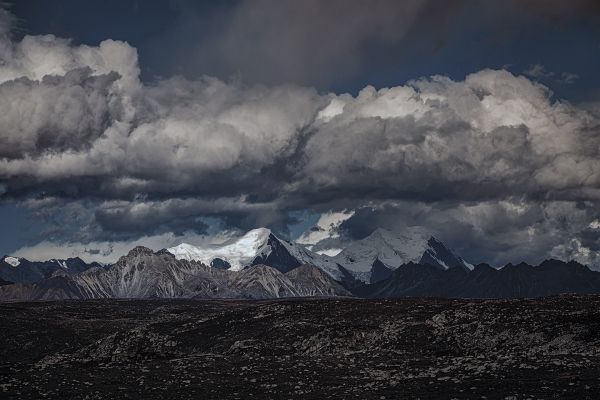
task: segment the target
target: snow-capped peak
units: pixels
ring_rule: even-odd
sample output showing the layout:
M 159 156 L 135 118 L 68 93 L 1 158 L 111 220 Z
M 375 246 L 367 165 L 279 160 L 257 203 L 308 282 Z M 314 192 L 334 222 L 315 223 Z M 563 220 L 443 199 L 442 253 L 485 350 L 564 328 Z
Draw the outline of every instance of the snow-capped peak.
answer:
M 371 270 L 374 261 L 377 259 L 388 267 L 393 269 L 405 263 L 411 262 L 419 262 L 426 249 L 429 238 L 421 228 L 411 228 L 406 230 L 402 233 L 394 233 L 379 227 L 370 235 L 351 244 L 333 259 L 351 271 L 362 272 L 367 272 Z
M 16 267 L 20 265 L 20 261 L 18 258 L 10 256 L 6 256 L 4 259 L 4 263 L 5 262 L 13 267 Z
M 258 228 L 250 231 L 240 237 L 218 245 L 195 246 L 185 243 L 166 249 L 178 259 L 195 260 L 210 266 L 213 260 L 218 259 L 225 261 L 230 265 L 232 270 L 240 270 L 255 258 L 264 252 L 268 251 L 267 244 L 271 231 L 266 228 Z
M 336 264 L 327 257 L 312 252 L 300 244 L 295 243 L 280 239 L 267 228 L 259 228 L 250 231 L 240 237 L 218 245 L 204 246 L 195 246 L 184 243 L 166 250 L 178 259 L 195 260 L 210 266 L 217 266 L 234 270 L 240 270 L 247 266 L 258 264 L 265 264 L 286 272 L 302 264 L 311 264 L 320 268 L 336 279 L 341 279 L 341 272 Z
M 285 272 L 303 264 L 315 265 L 336 279 L 343 279 L 348 272 L 358 279 L 370 283 L 374 267 L 379 275 L 409 262 L 429 264 L 444 269 L 460 266 L 467 268 L 470 266 L 445 246 L 420 228 L 409 228 L 400 233 L 396 233 L 380 228 L 364 239 L 352 243 L 337 255 L 333 257 L 313 252 L 302 244 L 279 239 L 268 228 L 259 228 L 250 231 L 240 237 L 215 245 L 195 246 L 184 243 L 166 250 L 178 259 L 201 261 L 206 265 L 233 270 L 240 270 L 250 265 L 265 264 Z
M 473 269 L 472 265 L 466 262 L 460 257 L 455 254 L 441 242 L 419 227 L 411 227 L 398 234 L 381 228 L 376 229 L 370 236 L 352 243 L 332 260 L 343 266 L 359 279 L 369 283 L 376 259 L 389 269 L 395 269 L 402 265 L 410 262 L 428 264 L 443 269 L 458 267 Z

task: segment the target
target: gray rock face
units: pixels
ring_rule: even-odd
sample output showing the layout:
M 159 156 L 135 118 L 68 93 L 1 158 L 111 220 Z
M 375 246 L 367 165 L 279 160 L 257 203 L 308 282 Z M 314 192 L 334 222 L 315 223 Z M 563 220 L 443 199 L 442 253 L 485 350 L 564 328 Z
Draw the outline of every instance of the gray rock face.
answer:
M 293 282 L 284 274 L 275 268 L 264 265 L 254 265 L 239 272 L 231 274 L 229 285 L 239 291 L 240 297 L 259 299 L 287 297 L 294 297 L 298 295 Z
M 304 266 L 285 274 L 272 267 L 261 265 L 256 265 L 240 271 L 233 271 L 210 267 L 196 261 L 178 260 L 168 252 L 155 253 L 148 248 L 136 247 L 114 265 L 107 269 L 95 267 L 74 275 L 58 272 L 36 283 L 7 285 L 0 287 L 0 300 L 96 299 L 103 298 L 241 298 L 256 299 L 307 296 L 345 296 L 351 294 L 326 274 L 314 266 Z
M 229 293 L 225 290 L 227 285 L 228 275 L 226 271 L 211 268 L 199 262 L 183 260 L 177 260 L 171 255 L 167 253 L 156 254 L 150 249 L 139 246 L 130 251 L 128 255 L 120 258 L 118 262 L 106 270 L 94 269 L 72 277 L 79 287 L 81 287 L 87 298 L 167 298 L 190 297 L 200 294 L 208 298 L 228 297 Z
M 310 297 L 319 296 L 323 297 L 336 296 L 351 296 L 351 293 L 319 268 L 311 265 L 305 264 L 289 271 L 285 274 L 274 268 L 264 265 L 255 265 L 233 274 L 229 286 L 239 291 L 242 297 L 257 299 L 292 297 Z
M 305 264 L 286 273 L 286 275 L 294 284 L 298 296 L 303 296 L 307 297 L 312 296 L 349 296 L 352 294 L 344 288 L 341 284 L 331 279 L 329 275 L 317 267 L 307 264 Z

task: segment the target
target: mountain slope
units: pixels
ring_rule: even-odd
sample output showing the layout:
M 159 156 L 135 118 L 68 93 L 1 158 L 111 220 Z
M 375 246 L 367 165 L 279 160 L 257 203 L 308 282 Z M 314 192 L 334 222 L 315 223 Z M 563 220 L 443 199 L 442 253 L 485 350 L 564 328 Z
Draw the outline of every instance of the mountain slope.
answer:
M 351 293 L 347 290 L 339 283 L 331 278 L 332 277 L 319 268 L 309 264 L 305 264 L 286 273 L 286 276 L 293 282 L 297 296 L 351 296 Z
M 240 293 L 240 297 L 247 298 L 260 299 L 289 297 L 295 297 L 296 293 L 294 285 L 287 276 L 278 270 L 272 267 L 264 265 L 255 265 L 247 268 L 236 274 L 232 274 L 229 285 Z
M 15 283 L 13 282 L 7 281 L 1 278 L 0 279 L 0 286 L 5 285 L 9 285 Z

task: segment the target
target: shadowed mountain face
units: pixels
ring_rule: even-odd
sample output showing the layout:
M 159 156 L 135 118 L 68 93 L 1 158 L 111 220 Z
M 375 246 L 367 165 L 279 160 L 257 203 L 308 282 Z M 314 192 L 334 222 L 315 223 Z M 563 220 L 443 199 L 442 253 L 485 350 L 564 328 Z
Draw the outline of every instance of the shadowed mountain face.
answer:
M 420 263 L 437 267 L 443 270 L 453 268 L 462 268 L 468 271 L 471 266 L 465 262 L 462 258 L 454 253 L 440 241 L 433 237 L 430 237 L 427 242 L 427 248 L 420 259 Z
M 274 235 L 270 233 L 266 244 L 270 250 L 267 254 L 260 254 L 252 261 L 252 265 L 260 265 L 258 264 L 268 265 L 284 273 L 289 271 L 301 265 L 301 261 L 294 257 L 285 245 Z
M 38 262 L 16 257 L 5 256 L 0 261 L 0 278 L 12 282 L 33 283 L 52 276 L 56 271 L 61 271 L 69 275 L 79 273 L 94 267 L 102 267 L 102 265 L 94 262 L 88 264 L 78 257 L 61 260 L 54 259 L 47 261 Z
M 498 270 L 484 264 L 476 266 L 472 272 L 457 268 L 442 270 L 432 266 L 412 263 L 406 264 L 395 270 L 389 278 L 373 284 L 356 287 L 351 290 L 356 296 L 377 298 L 382 297 L 425 296 L 464 298 L 507 298 L 538 297 L 564 293 L 578 293 L 583 294 L 600 293 L 600 272 L 596 272 L 576 262 L 567 263 L 556 260 L 548 260 L 536 267 L 523 263 L 516 265 L 508 265 Z
M 376 258 L 372 265 L 371 271 L 370 282 L 373 283 L 381 281 L 386 279 L 390 277 L 393 271 L 393 270 L 389 268 L 377 258 Z
M 143 247 L 137 247 L 108 269 L 93 268 L 76 275 L 58 274 L 32 284 L 19 284 L 0 286 L 0 300 L 45 300 L 68 299 L 121 298 L 248 298 L 253 299 L 306 296 L 346 296 L 351 294 L 325 273 L 315 266 L 305 265 L 285 274 L 272 267 L 263 265 L 252 266 L 240 271 L 233 271 L 210 267 L 196 261 L 178 260 L 171 254 L 163 251 L 155 253 L 151 250 Z

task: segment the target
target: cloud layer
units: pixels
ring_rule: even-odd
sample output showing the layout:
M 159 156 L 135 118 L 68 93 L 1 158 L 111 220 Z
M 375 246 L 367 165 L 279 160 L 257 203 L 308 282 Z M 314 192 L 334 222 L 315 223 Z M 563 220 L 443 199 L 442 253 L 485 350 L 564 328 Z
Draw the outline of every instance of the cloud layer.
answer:
M 141 83 L 136 50 L 126 43 L 107 39 L 98 46 L 77 46 L 54 36 L 26 36 L 19 42 L 10 38 L 11 15 L 0 14 L 0 108 L 0 198 L 21 202 L 36 211 L 48 206 L 49 199 L 64 204 L 84 202 L 93 206 L 80 230 L 64 233 L 90 241 L 133 240 L 142 236 L 206 232 L 206 218 L 217 218 L 227 228 L 247 229 L 265 225 L 284 231 L 294 221 L 291 212 L 301 210 L 316 212 L 359 210 L 339 226 L 350 236 L 362 236 L 375 221 L 398 228 L 419 224 L 447 238 L 477 261 L 493 256 L 499 263 L 508 258 L 533 258 L 552 253 L 593 260 L 599 238 L 591 224 L 598 218 L 600 199 L 600 122 L 598 110 L 583 108 L 554 98 L 550 89 L 529 78 L 500 70 L 482 70 L 457 81 L 441 76 L 421 78 L 401 86 L 378 89 L 366 87 L 358 95 L 318 93 L 314 88 L 292 85 L 252 86 L 205 77 L 194 81 L 177 77 L 150 83 Z M 402 35 L 383 26 L 375 35 Z

